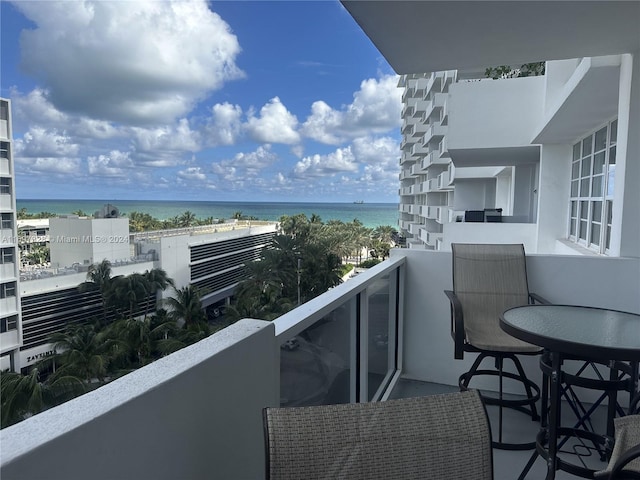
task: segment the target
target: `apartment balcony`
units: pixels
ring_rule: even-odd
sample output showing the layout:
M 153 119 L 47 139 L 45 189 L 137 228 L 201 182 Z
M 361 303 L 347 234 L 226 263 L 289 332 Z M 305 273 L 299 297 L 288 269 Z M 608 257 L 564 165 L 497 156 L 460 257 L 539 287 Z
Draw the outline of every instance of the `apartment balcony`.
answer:
M 3 281 L 7 281 L 11 280 L 16 279 L 18 274 L 15 262 L 7 262 L 5 263 L 0 263 L 0 277 Z
M 445 171 L 438 175 L 437 179 L 438 181 L 438 190 L 443 191 L 449 191 L 454 189 L 452 188 L 454 188 L 449 179 L 449 172 L 450 171 L 446 170 Z
M 447 94 L 443 93 L 436 93 L 431 95 L 431 98 L 427 101 L 422 119 L 425 123 L 429 119 L 430 119 L 434 112 L 437 112 L 444 107 L 447 101 Z
M 409 153 L 411 152 L 403 151 L 401 153 L 400 161 L 399 159 L 399 164 L 402 165 L 407 162 L 411 162 L 415 161 L 414 157 Z
M 407 135 L 414 137 L 419 137 L 423 135 L 427 131 L 428 127 L 428 125 L 422 123 L 422 122 L 418 122 L 412 125 L 411 125 L 408 131 Z
M 442 138 L 443 139 L 439 142 L 438 149 L 438 154 L 439 158 L 442 158 L 449 159 L 450 157 L 448 150 L 448 141 L 446 136 Z
M 402 118 L 409 117 L 413 117 L 413 116 L 415 112 L 415 104 L 405 104 L 401 111 L 401 116 Z
M 12 228 L 0 228 L 0 245 L 17 245 L 17 238 L 15 238 L 14 233 Z
M 447 70 L 449 71 L 445 71 L 443 79 L 443 90 L 447 90 L 449 85 L 456 82 L 457 80 L 457 70 Z
M 421 174 L 424 174 L 421 162 L 416 162 L 411 168 L 411 176 L 414 177 L 415 177 Z
M 175 479 L 212 477 L 229 479 L 264 478 L 265 463 L 261 411 L 267 406 L 370 401 L 456 390 L 459 375 L 470 367 L 473 356 L 454 361 L 449 328 L 449 303 L 442 291 L 451 288 L 451 253 L 408 248 L 393 250 L 390 259 L 271 322 L 245 319 L 197 343 L 116 380 L 101 388 L 0 431 L 0 473 L 3 478 L 84 479 L 89 471 L 94 479 L 131 478 Z M 640 313 L 640 278 L 635 274 L 640 268 L 640 258 L 528 255 L 527 264 L 530 289 L 556 303 L 603 307 Z M 495 480 L 512 480 L 525 464 L 531 452 L 494 451 Z M 510 425 L 522 439 L 534 438 L 538 425 L 532 421 Z M 524 358 L 525 372 L 539 383 L 541 377 L 536 358 Z M 545 465 L 539 458 L 529 478 L 542 478 Z M 295 349 L 280 348 L 293 337 L 298 340 Z M 479 389 L 495 390 L 494 384 L 478 384 Z M 427 235 L 437 247 L 439 233 Z M 559 473 L 557 479 L 573 478 Z
M 453 211 L 450 207 L 445 206 L 436 207 L 436 216 L 435 221 L 440 224 L 450 223 L 452 219 Z
M 436 246 L 436 241 L 438 240 L 442 240 L 443 236 L 444 235 L 440 232 L 435 232 L 427 231 L 426 240 L 425 244 L 426 243 L 427 245 L 435 248 Z
M 445 75 L 445 71 L 439 71 L 437 72 L 433 72 L 425 88 L 424 96 L 428 96 L 432 92 L 442 92 L 442 81 Z
M 10 170 L 8 158 L 0 157 L 0 175 L 8 176 L 11 175 L 11 170 Z
M 411 145 L 411 147 L 410 152 L 412 156 L 417 157 L 423 157 L 427 154 L 429 153 L 429 148 L 424 146 L 424 145 L 419 143 L 415 143 Z
M 413 234 L 414 235 L 418 235 L 420 231 L 420 229 L 424 226 L 418 223 L 410 223 L 409 226 L 409 230 L 408 228 L 409 233 Z
M 408 136 L 403 136 L 403 140 L 402 138 L 400 145 L 400 148 L 403 153 L 411 151 L 410 150 L 411 146 L 415 143 L 415 139 L 412 138 L 414 137 Z
M 414 166 L 411 167 L 402 169 L 402 170 L 400 174 L 400 180 L 404 180 L 410 178 L 411 178 L 415 175 L 412 173 Z
M 447 134 L 447 128 L 448 127 L 436 124 L 432 124 L 422 138 L 421 143 L 423 147 L 428 147 L 430 142 L 439 141 L 443 136 Z
M 435 192 L 438 190 L 438 177 L 430 179 L 425 183 L 427 183 L 426 188 L 426 193 Z
M 7 193 L 1 193 L 0 196 L 0 211 L 7 212 L 9 212 L 13 210 L 13 199 L 11 194 Z
M 430 205 L 426 207 L 426 218 L 434 220 L 437 218 L 437 209 L 438 207 Z
M 422 170 L 426 170 L 433 165 L 447 165 L 450 161 L 448 157 L 441 156 L 439 150 L 434 150 L 425 156 L 421 163 Z

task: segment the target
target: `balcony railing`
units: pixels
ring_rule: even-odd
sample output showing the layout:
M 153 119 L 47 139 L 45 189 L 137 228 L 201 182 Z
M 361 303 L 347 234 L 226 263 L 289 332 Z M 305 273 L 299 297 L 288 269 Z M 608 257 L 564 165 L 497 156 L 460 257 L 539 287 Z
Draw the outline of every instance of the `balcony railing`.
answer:
M 453 386 L 474 358 L 454 360 L 449 328 L 449 304 L 442 291 L 451 288 L 451 255 L 447 252 L 431 252 L 409 248 L 392 251 L 390 259 L 271 322 L 246 319 L 199 342 L 62 405 L 0 431 L 0 475 L 4 478 L 46 478 L 85 479 L 88 471 L 94 479 L 119 478 L 264 478 L 264 449 L 261 412 L 264 407 L 286 402 L 323 402 L 329 394 L 365 400 L 381 394 L 384 382 L 393 380 L 401 370 L 407 378 Z M 530 289 L 555 303 L 595 306 L 639 313 L 640 259 L 551 255 L 528 255 L 527 268 Z M 536 357 L 522 361 L 528 376 L 539 380 L 540 372 Z M 496 480 L 513 479 L 513 468 L 508 475 L 496 476 Z M 490 383 L 480 383 L 477 388 L 494 389 Z M 502 463 L 505 456 L 495 456 L 493 462 Z M 292 395 L 283 399 L 282 391 Z M 298 366 L 296 371 L 282 369 Z

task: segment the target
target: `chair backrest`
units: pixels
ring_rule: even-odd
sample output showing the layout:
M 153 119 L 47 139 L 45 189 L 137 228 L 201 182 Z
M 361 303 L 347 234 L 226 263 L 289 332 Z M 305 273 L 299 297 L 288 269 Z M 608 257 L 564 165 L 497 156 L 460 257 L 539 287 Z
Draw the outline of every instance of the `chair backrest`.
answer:
M 501 332 L 499 325 L 499 317 L 506 309 L 527 304 L 529 296 L 524 248 L 523 244 L 474 244 L 452 243 L 453 271 L 453 289 L 461 304 L 464 315 L 464 324 L 467 337 L 471 340 L 476 335 L 486 338 L 492 332 Z
M 264 415 L 267 467 L 267 478 L 272 480 L 295 479 L 338 479 L 387 480 L 391 478 L 456 480 L 473 477 L 478 480 L 492 479 L 493 475 L 491 435 L 485 409 L 478 393 L 474 391 L 370 403 L 330 405 L 288 408 L 265 408 Z

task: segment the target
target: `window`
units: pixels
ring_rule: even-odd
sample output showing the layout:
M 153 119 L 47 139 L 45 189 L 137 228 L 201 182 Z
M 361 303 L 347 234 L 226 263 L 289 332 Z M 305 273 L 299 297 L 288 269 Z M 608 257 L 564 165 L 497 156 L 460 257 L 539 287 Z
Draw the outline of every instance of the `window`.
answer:
M 18 316 L 14 315 L 12 316 L 0 319 L 0 333 L 3 333 L 8 331 L 17 329 Z
M 583 139 L 574 144 L 572 157 L 568 232 L 570 240 L 585 246 L 600 253 L 606 253 L 610 246 L 610 240 L 612 220 L 617 127 L 617 120 L 614 120 Z
M 0 177 L 0 194 L 11 194 L 11 179 L 7 177 Z
M 15 263 L 14 259 L 15 257 L 14 252 L 14 248 L 10 247 L 8 248 L 2 248 L 0 251 L 0 264 L 4 264 Z
M 9 143 L 7 142 L 0 142 L 0 158 L 9 158 Z
M 0 217 L 0 228 L 3 229 L 12 229 L 13 227 L 13 221 L 12 214 L 10 213 L 2 213 Z
M 7 282 L 9 283 L 0 284 L 0 298 L 4 298 L 15 297 L 16 295 L 16 282 Z

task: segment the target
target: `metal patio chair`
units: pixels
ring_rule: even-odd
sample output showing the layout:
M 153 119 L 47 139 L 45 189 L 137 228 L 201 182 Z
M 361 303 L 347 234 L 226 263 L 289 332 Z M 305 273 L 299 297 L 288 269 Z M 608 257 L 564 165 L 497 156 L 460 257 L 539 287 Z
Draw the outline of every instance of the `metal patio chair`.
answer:
M 594 477 L 598 479 L 615 480 L 640 479 L 640 392 L 637 392 L 630 403 L 628 415 L 614 419 L 615 434 L 613 450 L 606 469 L 595 473 Z
M 499 377 L 498 396 L 482 395 L 486 405 L 498 405 L 499 411 L 497 438 L 492 444 L 497 448 L 512 450 L 534 449 L 536 442 L 518 443 L 508 442 L 503 440 L 503 408 L 510 408 L 529 414 L 534 421 L 540 419 L 535 405 L 540 396 L 540 389 L 537 384 L 527 378 L 517 355 L 537 355 L 543 350 L 539 347 L 519 340 L 505 333 L 499 326 L 499 317 L 507 309 L 536 302 L 548 303 L 545 299 L 528 291 L 524 246 L 520 244 L 471 244 L 453 243 L 452 247 L 453 269 L 453 290 L 445 290 L 451 306 L 451 333 L 454 340 L 454 358 L 463 360 L 465 352 L 479 353 L 470 370 L 459 377 L 460 390 L 467 390 L 473 377 L 486 375 Z M 503 383 L 505 378 L 519 382 L 523 386 L 525 398 L 506 398 L 503 394 Z M 480 364 L 487 358 L 494 360 L 496 369 L 480 369 Z M 505 360 L 510 360 L 515 367 L 517 374 L 504 370 Z
M 487 480 L 493 478 L 493 470 L 490 427 L 484 406 L 478 393 L 474 391 L 368 403 L 346 404 L 283 408 L 265 408 L 263 412 L 265 436 L 267 478 L 271 480 L 300 479 L 316 479 L 385 480 L 392 479 Z

